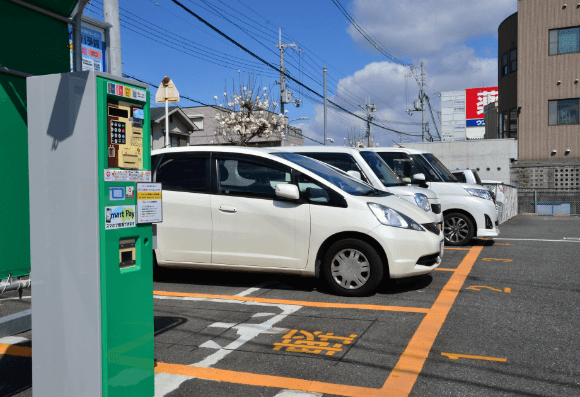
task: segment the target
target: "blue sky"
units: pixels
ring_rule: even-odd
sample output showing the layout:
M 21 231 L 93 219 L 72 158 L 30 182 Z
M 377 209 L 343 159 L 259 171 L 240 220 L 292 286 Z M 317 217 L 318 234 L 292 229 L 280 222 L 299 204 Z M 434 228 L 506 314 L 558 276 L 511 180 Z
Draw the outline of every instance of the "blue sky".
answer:
M 420 112 L 409 116 L 404 112 L 419 92 L 414 78 L 405 78 L 410 72 L 409 68 L 399 65 L 374 49 L 348 21 L 332 0 L 295 0 L 290 2 L 254 0 L 180 0 L 183 4 L 247 48 L 270 63 L 279 66 L 278 28 L 282 27 L 282 38 L 285 43 L 296 42 L 304 52 L 299 53 L 289 48 L 285 53 L 286 66 L 289 73 L 322 95 L 322 66 L 328 66 L 328 97 L 355 114 L 363 115 L 358 106 L 368 100 L 377 105 L 377 124 L 415 135 L 420 132 L 420 125 L 409 125 L 404 123 L 421 122 Z M 334 0 L 342 5 L 364 30 L 389 53 L 404 64 L 426 64 L 427 91 L 434 109 L 440 109 L 439 91 L 497 85 L 497 27 L 504 18 L 517 10 L 517 0 L 489 0 L 485 2 L 470 0 L 416 0 L 412 2 L 396 0 Z M 206 103 L 214 103 L 213 95 L 222 96 L 226 82 L 229 88 L 242 77 L 254 72 L 259 82 L 277 92 L 279 75 L 226 40 L 169 0 L 119 0 L 120 5 L 123 69 L 125 73 L 156 84 L 166 75 L 172 78 L 180 93 Z M 303 129 L 304 134 L 318 141 L 322 140 L 322 107 L 299 92 L 300 88 L 291 82 L 291 89 L 296 97 L 303 100 L 301 108 L 286 104 L 289 118 L 310 117 L 308 121 L 292 123 Z M 333 108 L 328 114 L 328 135 L 341 145 L 346 135 L 365 130 L 363 121 Z M 394 140 L 400 141 L 397 134 L 372 126 L 371 131 L 374 140 L 382 146 L 390 146 Z M 102 0 L 92 0 L 85 10 L 85 14 L 102 20 Z M 197 105 L 182 98 L 179 106 L 193 106 Z M 429 115 L 431 132 L 435 132 Z M 420 138 L 406 137 L 410 142 Z

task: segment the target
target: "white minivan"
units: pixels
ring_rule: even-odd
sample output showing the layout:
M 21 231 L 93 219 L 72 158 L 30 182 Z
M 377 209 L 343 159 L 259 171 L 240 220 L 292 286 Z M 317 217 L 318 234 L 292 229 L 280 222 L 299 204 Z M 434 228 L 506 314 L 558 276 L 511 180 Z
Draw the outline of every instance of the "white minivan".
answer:
M 468 244 L 473 237 L 497 237 L 499 233 L 496 206 L 489 191 L 481 186 L 477 185 L 460 183 L 450 171 L 432 154 L 425 151 L 407 148 L 386 148 L 361 149 L 375 152 L 382 158 L 397 175 L 414 183 L 425 183 L 429 188 L 437 193 L 442 204 L 444 219 L 444 231 L 447 244 L 459 246 Z
M 315 160 L 292 153 L 269 154 L 257 149 L 219 146 L 199 146 L 153 150 L 153 180 L 163 184 L 163 222 L 157 225 L 155 255 L 158 266 L 167 267 L 222 269 L 290 273 L 316 277 L 320 274 L 336 293 L 347 296 L 365 295 L 376 289 L 384 275 L 395 279 L 427 274 L 439 266 L 443 252 L 443 234 L 425 211 L 389 193 L 378 190 L 339 172 Z
M 367 151 L 361 151 L 357 148 L 334 146 L 289 146 L 263 149 L 270 152 L 287 151 L 300 154 L 321 161 L 339 169 L 353 176 L 378 189 L 392 193 L 418 206 L 428 213 L 436 224 L 442 226 L 443 218 L 441 204 L 437 194 L 429 189 L 419 187 L 409 186 L 400 179 L 376 153 Z

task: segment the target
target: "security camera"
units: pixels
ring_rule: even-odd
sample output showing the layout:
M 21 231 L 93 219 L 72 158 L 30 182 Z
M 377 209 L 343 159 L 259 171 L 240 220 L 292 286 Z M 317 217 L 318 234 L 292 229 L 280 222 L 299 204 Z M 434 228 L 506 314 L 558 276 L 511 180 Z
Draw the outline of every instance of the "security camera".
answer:
M 570 154 L 571 150 L 570 149 L 566 149 L 565 152 L 565 154 L 566 156 Z
M 557 151 L 558 150 L 553 149 L 555 150 L 552 150 L 551 154 L 552 156 L 556 155 Z

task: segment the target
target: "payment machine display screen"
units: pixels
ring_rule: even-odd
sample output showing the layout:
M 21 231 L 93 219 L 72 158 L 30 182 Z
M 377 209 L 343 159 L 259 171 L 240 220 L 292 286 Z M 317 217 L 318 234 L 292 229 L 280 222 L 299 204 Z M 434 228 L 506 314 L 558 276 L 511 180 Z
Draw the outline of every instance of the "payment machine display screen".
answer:
M 140 119 L 144 119 L 144 111 L 143 109 L 134 107 L 133 110 L 133 118 Z

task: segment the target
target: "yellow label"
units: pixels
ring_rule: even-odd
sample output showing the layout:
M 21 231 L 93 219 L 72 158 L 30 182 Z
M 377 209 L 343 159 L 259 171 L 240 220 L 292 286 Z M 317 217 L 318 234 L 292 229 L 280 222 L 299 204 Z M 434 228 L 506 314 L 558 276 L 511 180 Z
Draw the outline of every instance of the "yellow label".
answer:
M 137 199 L 140 200 L 158 200 L 162 199 L 162 193 L 160 192 L 138 192 L 137 195 Z
M 129 87 L 124 87 L 124 96 L 128 98 L 131 98 L 131 88 Z

